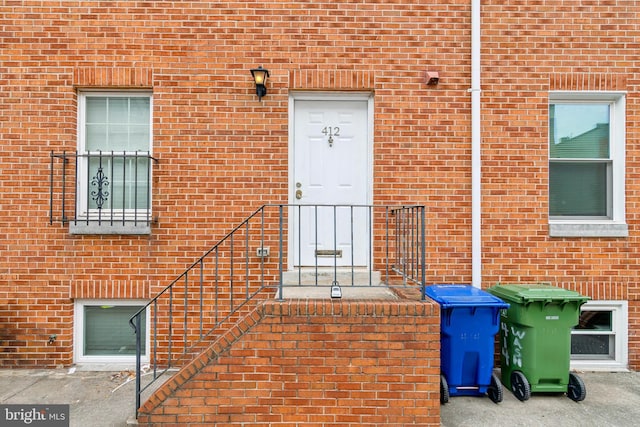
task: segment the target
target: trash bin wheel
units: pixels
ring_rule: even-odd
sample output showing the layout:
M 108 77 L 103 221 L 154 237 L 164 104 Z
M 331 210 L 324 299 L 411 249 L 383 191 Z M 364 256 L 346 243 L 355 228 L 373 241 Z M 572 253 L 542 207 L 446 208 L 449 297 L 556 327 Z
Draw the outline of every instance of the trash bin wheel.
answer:
M 445 377 L 441 373 L 440 378 L 440 400 L 441 404 L 445 404 L 448 403 L 450 396 L 449 388 L 448 383 Z
M 577 402 L 583 401 L 586 397 L 586 388 L 581 378 L 577 375 L 573 373 L 569 373 L 569 381 L 568 385 L 567 396 L 574 401 Z
M 491 377 L 491 381 L 490 385 L 487 389 L 487 394 L 490 399 L 495 403 L 500 403 L 503 399 L 503 387 L 497 375 L 494 373 Z
M 531 395 L 530 385 L 529 385 L 528 381 L 523 373 L 519 371 L 513 371 L 511 374 L 511 389 L 516 398 L 521 401 L 525 401 L 529 399 Z

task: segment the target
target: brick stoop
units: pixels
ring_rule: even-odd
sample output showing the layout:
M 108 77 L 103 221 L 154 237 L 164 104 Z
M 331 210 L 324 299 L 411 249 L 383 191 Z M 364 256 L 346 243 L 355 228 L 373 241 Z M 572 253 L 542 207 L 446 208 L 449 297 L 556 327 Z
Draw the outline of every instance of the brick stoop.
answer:
M 440 319 L 439 306 L 429 301 L 401 300 L 344 300 L 292 299 L 284 301 L 270 300 L 261 303 L 158 389 L 140 408 L 138 420 L 139 425 L 260 425 L 267 426 L 338 425 L 343 426 L 440 425 L 439 385 L 440 365 Z
M 151 413 L 167 399 L 173 392 L 177 390 L 212 361 L 225 351 L 229 349 L 232 344 L 241 337 L 253 326 L 259 322 L 263 315 L 263 310 L 258 307 L 239 320 L 196 357 L 179 370 L 173 377 L 163 383 L 147 400 L 140 408 L 139 413 Z M 140 424 L 140 416 L 138 421 Z

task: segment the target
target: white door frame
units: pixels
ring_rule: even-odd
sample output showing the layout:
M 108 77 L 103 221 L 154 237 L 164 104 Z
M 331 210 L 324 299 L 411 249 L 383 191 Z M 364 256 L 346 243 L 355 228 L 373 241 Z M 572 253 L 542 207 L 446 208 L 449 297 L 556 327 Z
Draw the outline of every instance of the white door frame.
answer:
M 367 204 L 372 204 L 373 198 L 373 122 L 374 115 L 373 93 L 369 91 L 362 92 L 348 91 L 292 91 L 289 97 L 289 123 L 288 130 L 289 134 L 288 155 L 289 172 L 288 187 L 288 204 L 292 206 L 295 202 L 294 152 L 295 138 L 294 139 L 295 113 L 295 101 L 303 100 L 318 101 L 367 101 L 367 129 L 368 133 L 367 144 L 367 177 L 366 198 Z M 293 254 L 294 246 L 293 239 L 289 239 L 287 244 L 289 254 Z M 290 271 L 293 267 L 294 256 L 288 256 L 288 268 Z M 292 208 L 289 213 L 289 218 L 293 218 Z M 369 260 L 369 265 L 372 265 L 372 260 Z

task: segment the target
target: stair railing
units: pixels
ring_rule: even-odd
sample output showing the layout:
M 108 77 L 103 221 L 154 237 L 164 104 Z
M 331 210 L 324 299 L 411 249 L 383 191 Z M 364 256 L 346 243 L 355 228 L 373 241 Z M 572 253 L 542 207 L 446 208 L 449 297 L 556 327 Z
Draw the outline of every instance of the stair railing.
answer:
M 129 322 L 135 333 L 136 347 L 136 417 L 141 404 L 141 396 L 158 378 L 177 365 L 195 356 L 209 337 L 220 333 L 240 316 L 242 310 L 254 307 L 257 300 L 271 298 L 284 299 L 285 271 L 293 272 L 293 280 L 285 286 L 302 286 L 302 271 L 311 269 L 317 279 L 319 270 L 332 271 L 335 279 L 339 270 L 349 272 L 352 278 L 341 286 L 406 286 L 410 284 L 420 286 L 423 300 L 426 272 L 425 207 L 421 206 L 325 205 L 301 205 L 274 204 L 261 206 L 233 229 L 130 318 Z M 355 272 L 362 259 L 369 274 L 368 283 L 356 283 Z M 344 242 L 337 237 L 338 229 L 342 229 L 342 237 L 347 236 L 349 252 L 347 259 L 341 259 Z M 303 244 L 310 241 L 316 251 L 305 258 Z M 328 243 L 320 249 L 318 235 L 331 235 Z M 376 282 L 373 277 L 373 270 L 385 271 L 380 281 Z M 150 359 L 148 368 L 142 366 L 144 355 Z M 152 377 L 142 386 L 142 373 Z M 311 286 L 321 285 L 317 280 Z

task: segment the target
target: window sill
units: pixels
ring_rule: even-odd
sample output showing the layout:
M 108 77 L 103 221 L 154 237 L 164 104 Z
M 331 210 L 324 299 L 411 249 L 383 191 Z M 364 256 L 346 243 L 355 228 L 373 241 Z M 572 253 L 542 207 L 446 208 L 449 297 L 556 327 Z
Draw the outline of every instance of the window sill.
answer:
M 626 223 L 602 222 L 575 222 L 555 221 L 549 223 L 549 237 L 629 237 L 628 226 Z
M 593 361 L 571 360 L 570 363 L 570 368 L 573 370 L 584 371 L 607 372 L 629 372 L 629 369 L 623 364 L 617 363 L 614 361 Z
M 70 222 L 69 227 L 70 234 L 77 235 L 88 235 L 92 234 L 113 235 L 147 235 L 151 234 L 151 225 L 145 221 L 114 221 L 112 224 L 110 221 L 84 220 L 86 221 Z

